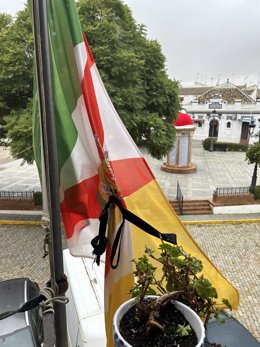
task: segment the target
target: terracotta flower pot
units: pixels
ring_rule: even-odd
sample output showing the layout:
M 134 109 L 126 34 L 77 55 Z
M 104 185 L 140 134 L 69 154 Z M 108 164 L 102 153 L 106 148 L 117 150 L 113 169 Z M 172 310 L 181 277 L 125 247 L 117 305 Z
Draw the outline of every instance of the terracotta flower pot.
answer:
M 195 332 L 198 342 L 194 347 L 202 347 L 204 343 L 205 335 L 205 328 L 202 321 L 196 313 L 191 309 L 189 307 L 178 301 L 173 301 L 173 303 L 177 309 L 181 312 Z M 114 347 L 132 347 L 122 336 L 119 331 L 119 325 L 122 318 L 127 311 L 135 304 L 136 300 L 137 299 L 133 298 L 123 303 L 117 310 L 114 316 L 113 323 Z M 155 298 L 157 296 L 148 296 Z

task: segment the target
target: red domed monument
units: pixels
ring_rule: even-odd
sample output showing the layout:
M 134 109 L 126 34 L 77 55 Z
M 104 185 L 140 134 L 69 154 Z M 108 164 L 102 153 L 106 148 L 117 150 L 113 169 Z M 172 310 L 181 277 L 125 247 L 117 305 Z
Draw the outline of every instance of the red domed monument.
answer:
M 171 151 L 167 157 L 167 162 L 163 164 L 161 168 L 163 171 L 175 173 L 189 173 L 196 172 L 197 168 L 197 165 L 191 162 L 192 146 L 192 139 L 195 129 L 192 119 L 190 115 L 183 112 L 180 112 L 176 120 L 173 122 L 173 126 L 175 126 L 176 132 L 176 137 L 175 142 Z
M 177 119 L 174 122 L 173 120 L 173 124 L 176 126 L 174 127 L 183 127 L 190 126 L 194 127 L 193 125 L 193 121 L 190 115 L 185 113 L 180 112 L 178 115 Z

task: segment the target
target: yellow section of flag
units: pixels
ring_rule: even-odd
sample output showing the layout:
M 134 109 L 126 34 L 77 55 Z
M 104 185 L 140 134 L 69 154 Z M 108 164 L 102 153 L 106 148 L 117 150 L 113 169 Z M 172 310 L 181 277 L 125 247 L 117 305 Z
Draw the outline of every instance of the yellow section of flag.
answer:
M 145 220 L 162 233 L 175 233 L 177 236 L 177 244 L 182 247 L 188 253 L 202 261 L 203 265 L 203 272 L 205 276 L 217 290 L 218 294 L 218 300 L 219 308 L 225 307 L 221 303 L 223 298 L 228 299 L 234 310 L 237 309 L 239 304 L 239 296 L 238 292 L 224 276 L 218 270 L 194 240 L 180 220 L 168 202 L 156 180 L 153 180 L 142 188 L 125 199 L 127 207 L 130 211 L 136 214 L 141 218 Z M 133 249 L 135 259 L 143 255 L 145 246 L 156 249 L 161 242 L 160 240 L 150 236 L 134 226 L 132 226 Z

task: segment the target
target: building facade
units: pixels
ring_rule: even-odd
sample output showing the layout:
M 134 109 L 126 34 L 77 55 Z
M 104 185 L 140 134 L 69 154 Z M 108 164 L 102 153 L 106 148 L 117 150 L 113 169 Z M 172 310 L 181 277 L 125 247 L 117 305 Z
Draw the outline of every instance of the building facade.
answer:
M 216 137 L 218 142 L 247 143 L 252 143 L 258 141 L 260 121 L 260 92 L 256 86 L 236 86 L 228 81 L 218 86 L 212 87 L 197 85 L 193 87 L 181 87 L 179 94 L 181 101 L 183 110 L 192 116 L 195 127 L 194 140 L 203 140 L 208 137 Z M 254 132 L 250 135 L 249 130 L 251 124 L 255 124 Z

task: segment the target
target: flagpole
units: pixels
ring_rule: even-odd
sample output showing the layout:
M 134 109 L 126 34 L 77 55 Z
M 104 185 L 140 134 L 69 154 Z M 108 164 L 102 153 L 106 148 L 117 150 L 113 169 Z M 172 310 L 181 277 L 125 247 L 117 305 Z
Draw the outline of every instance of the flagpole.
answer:
M 47 9 L 46 0 L 33 0 L 33 13 L 34 31 L 36 58 L 38 88 L 39 94 L 40 114 L 43 140 L 46 177 L 46 185 L 47 189 L 48 205 L 50 216 L 50 229 L 52 232 L 52 245 L 50 255 L 50 263 L 51 273 L 53 273 L 52 284 L 64 282 L 64 271 L 63 262 L 62 243 L 60 213 L 59 188 L 58 169 L 54 109 L 53 105 L 52 90 L 51 68 L 50 61 L 50 52 L 48 32 Z M 56 347 L 67 347 L 66 311 L 64 304 L 54 303 L 55 315 Z

